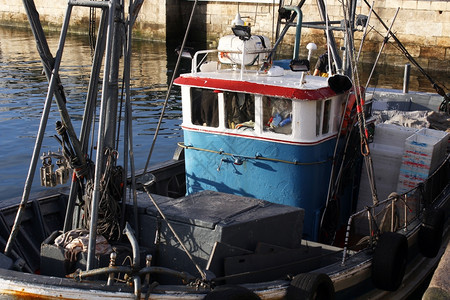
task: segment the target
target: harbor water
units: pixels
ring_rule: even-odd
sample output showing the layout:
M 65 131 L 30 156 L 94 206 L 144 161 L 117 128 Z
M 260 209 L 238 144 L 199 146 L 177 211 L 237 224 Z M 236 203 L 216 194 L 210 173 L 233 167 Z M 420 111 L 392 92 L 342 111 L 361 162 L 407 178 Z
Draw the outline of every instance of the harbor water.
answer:
M 39 125 L 40 118 L 47 91 L 47 82 L 42 70 L 42 66 L 31 31 L 0 27 L 0 193 L 0 200 L 21 196 Z M 176 59 L 175 48 L 162 43 L 136 41 L 133 46 L 132 81 L 133 129 L 134 153 L 137 169 L 144 166 L 163 104 Z M 88 36 L 69 36 L 65 47 L 60 75 L 67 97 L 67 104 L 76 132 L 78 132 L 81 124 L 92 53 Z M 179 88 L 175 88 L 171 94 L 159 137 L 150 163 L 157 163 L 171 158 L 177 143 L 182 140 L 181 121 L 181 105 Z M 371 82 L 370 87 L 394 89 L 401 89 L 403 84 L 403 68 L 378 67 Z M 53 104 L 41 152 L 54 151 L 58 150 L 58 143 L 52 136 L 56 134 L 54 127 L 59 118 L 56 104 Z M 414 68 L 411 73 L 410 90 L 433 92 L 431 84 Z M 47 37 L 50 48 L 54 55 L 59 37 L 57 33 L 50 33 Z M 371 68 L 371 64 L 364 64 L 361 68 L 361 84 L 364 86 Z M 34 180 L 32 192 L 43 190 L 39 183 L 39 175 L 37 170 Z M 189 62 L 183 61 L 181 73 L 189 70 Z
M 33 37 L 30 31 L 0 27 L 0 176 L 0 200 L 21 196 L 28 170 L 47 90 L 47 83 Z M 132 70 L 133 144 L 137 169 L 144 167 L 167 91 L 168 81 L 172 75 L 171 71 L 176 61 L 176 53 L 172 52 L 168 58 L 165 43 L 142 43 L 136 42 L 134 46 L 134 51 Z M 70 36 L 65 47 L 60 75 L 66 94 L 68 110 L 72 117 L 72 122 L 78 134 L 81 124 L 91 61 L 91 50 L 87 36 Z M 176 147 L 176 143 L 182 139 L 181 126 L 181 104 L 179 91 L 175 88 L 169 100 L 164 119 L 150 164 L 170 159 Z M 60 119 L 56 104 L 53 103 L 41 152 L 56 151 L 59 145 L 55 138 L 55 122 Z M 52 33 L 48 36 L 49 47 L 55 54 L 59 36 Z M 39 168 L 43 165 L 39 163 L 33 184 L 33 191 L 43 190 L 39 182 Z

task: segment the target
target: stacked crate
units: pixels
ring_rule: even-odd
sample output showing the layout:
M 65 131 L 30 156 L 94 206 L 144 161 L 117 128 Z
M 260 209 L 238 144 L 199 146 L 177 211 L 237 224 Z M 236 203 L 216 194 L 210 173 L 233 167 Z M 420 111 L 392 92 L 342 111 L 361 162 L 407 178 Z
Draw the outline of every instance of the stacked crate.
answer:
M 441 131 L 424 128 L 418 131 L 406 139 L 399 176 L 397 188 L 397 193 L 403 193 L 413 188 L 426 179 L 436 169 L 446 156 L 449 133 Z
M 404 127 L 392 124 L 381 124 L 376 125 L 374 140 L 370 146 L 375 178 L 375 182 L 379 200 L 385 200 L 391 193 L 396 191 L 400 168 L 406 139 L 415 133 L 418 129 Z M 371 194 L 369 182 L 366 169 L 364 164 L 361 178 L 359 194 L 358 209 L 362 209 L 365 207 L 373 204 Z
M 416 132 L 418 129 L 399 126 L 398 125 L 381 123 L 376 125 L 374 139 L 373 143 L 370 146 L 370 151 L 373 163 L 374 176 L 377 192 L 378 199 L 381 201 L 387 199 L 390 194 L 396 191 L 400 168 L 404 152 L 405 140 Z M 373 205 L 369 181 L 365 164 L 363 165 L 360 184 L 359 195 L 357 205 L 357 211 L 363 210 L 365 207 Z M 369 233 L 367 218 L 364 214 L 364 217 L 354 220 L 354 228 L 356 233 L 365 235 Z M 375 211 L 380 211 L 381 208 Z

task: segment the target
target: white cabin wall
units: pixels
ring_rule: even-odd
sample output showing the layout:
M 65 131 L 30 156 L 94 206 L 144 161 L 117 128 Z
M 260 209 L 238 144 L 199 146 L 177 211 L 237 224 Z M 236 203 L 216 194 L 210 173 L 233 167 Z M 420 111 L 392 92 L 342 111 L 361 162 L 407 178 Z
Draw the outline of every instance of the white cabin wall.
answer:
M 295 134 L 296 134 L 295 138 L 299 140 L 306 141 L 312 141 L 317 140 L 315 127 L 316 121 L 316 101 L 295 101 L 295 117 L 297 129 Z
M 191 125 L 192 125 L 191 118 L 191 100 L 190 87 L 188 86 L 182 86 L 181 88 L 182 102 L 182 118 L 183 116 L 182 126 Z
M 254 123 L 255 121 L 255 127 L 254 127 L 256 136 L 257 135 L 261 135 L 263 131 L 263 122 L 262 118 L 263 112 L 263 108 L 262 95 L 255 95 L 255 118 Z
M 226 126 L 225 125 L 225 109 L 224 94 L 225 93 L 222 92 L 218 93 L 218 104 L 219 122 L 219 129 L 220 129 L 224 130 Z
M 264 130 L 263 117 L 263 95 L 255 95 L 255 123 L 254 130 L 248 131 L 238 131 L 226 127 L 225 112 L 225 99 L 223 93 L 218 93 L 218 99 L 219 127 L 208 127 L 208 130 L 224 134 L 236 132 L 251 137 L 257 137 L 288 141 L 306 143 L 311 143 L 320 141 L 336 135 L 340 125 L 343 106 L 347 95 L 339 95 L 329 99 L 313 101 L 297 100 L 292 101 L 292 134 L 285 134 Z M 191 126 L 198 127 L 199 125 L 192 125 L 191 109 L 191 86 L 181 86 L 183 114 L 182 126 Z M 328 123 L 330 128 L 328 132 L 322 134 L 323 119 L 324 115 L 325 101 L 331 101 Z M 320 118 L 319 122 L 320 128 L 318 135 L 316 127 L 318 117 Z M 320 108 L 320 114 L 316 111 Z

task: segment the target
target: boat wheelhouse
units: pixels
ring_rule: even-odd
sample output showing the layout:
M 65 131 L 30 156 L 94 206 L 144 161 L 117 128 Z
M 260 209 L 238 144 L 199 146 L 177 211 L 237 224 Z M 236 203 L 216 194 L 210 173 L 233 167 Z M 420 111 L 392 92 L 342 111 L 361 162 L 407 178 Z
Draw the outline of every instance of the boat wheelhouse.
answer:
M 368 145 L 371 135 L 366 126 L 372 103 L 363 103 L 364 92 L 341 71 L 346 68 L 338 56 L 336 44 L 330 37 L 328 22 L 310 23 L 325 29 L 338 74 L 325 78 L 308 75 L 310 60 L 300 60 L 298 54 L 303 0 L 296 7 L 280 5 L 279 13 L 286 22 L 286 29 L 295 25 L 296 35 L 293 58 L 288 69 L 281 67 L 270 59 L 285 34 L 284 29 L 272 50 L 267 38 L 251 35 L 250 28 L 236 17 L 233 35 L 219 41 L 219 49 L 199 51 L 193 56 L 191 73 L 181 75 L 174 83 L 181 86 L 184 139 L 172 160 L 139 172 L 134 168 L 130 74 L 132 28 L 143 0 L 131 1 L 127 16 L 122 1 L 69 0 L 56 58 L 51 57 L 33 0 L 24 1 L 49 82 L 48 94 L 21 203 L 2 202 L 0 232 L 6 248 L 0 256 L 0 294 L 12 297 L 67 298 L 97 299 L 101 297 L 127 299 L 290 299 L 407 298 L 431 271 L 449 238 L 446 213 L 450 202 L 448 135 L 439 133 L 440 138 L 430 147 L 416 148 L 417 141 L 428 141 L 427 132 L 417 133 L 411 139 L 397 129 L 393 130 L 399 144 L 411 143 L 412 148 L 396 150 L 395 159 L 402 173 L 402 150 L 409 151 L 402 175 L 408 176 L 408 186 L 417 172 L 413 168 L 424 152 L 430 150 L 430 169 L 412 189 L 377 200 L 372 162 Z M 63 90 L 58 75 L 71 12 L 74 6 L 101 8 L 102 12 L 80 139 L 71 127 Z M 63 148 L 60 167 L 73 169 L 74 174 L 69 195 L 57 192 L 29 202 L 29 194 L 54 93 L 67 132 L 58 128 Z M 124 47 L 123 74 L 124 110 L 114 110 L 119 104 L 117 86 L 121 54 Z M 57 171 L 44 156 L 43 183 L 51 185 L 58 180 Z M 365 190 L 370 192 L 366 204 L 357 196 L 363 161 L 368 175 Z M 353 26 L 356 1 L 352 0 L 343 12 L 349 24 Z M 123 169 L 118 165 L 119 141 L 123 143 Z M 327 19 L 325 1 L 317 0 L 323 19 Z M 123 141 L 119 133 L 119 111 L 124 116 Z M 96 144 L 88 137 L 98 119 Z M 381 164 L 386 173 L 398 171 L 392 163 Z M 103 77 L 101 101 L 97 100 L 102 67 Z M 378 154 L 383 160 L 388 148 L 380 145 Z M 355 47 L 348 37 L 348 54 Z M 122 28 L 127 28 L 127 39 L 122 39 Z M 338 230 L 342 233 L 336 245 Z M 352 35 L 354 26 L 346 34 Z
M 266 72 L 260 72 L 256 70 L 246 70 L 241 75 L 241 70 L 231 68 L 212 71 L 183 74 L 174 82 L 181 86 L 182 95 L 184 143 L 186 163 L 186 185 L 188 195 L 206 189 L 262 199 L 276 203 L 305 208 L 305 237 L 317 240 L 321 214 L 326 201 L 333 154 L 340 128 L 343 113 L 349 94 L 348 92 L 337 93 L 330 88 L 327 78 L 301 74 L 276 66 Z

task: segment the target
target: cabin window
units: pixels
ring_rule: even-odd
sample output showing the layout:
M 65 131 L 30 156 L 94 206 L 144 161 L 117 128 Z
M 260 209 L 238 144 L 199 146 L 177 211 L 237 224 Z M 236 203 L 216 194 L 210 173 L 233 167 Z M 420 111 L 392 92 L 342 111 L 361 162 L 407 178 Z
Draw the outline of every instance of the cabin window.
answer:
M 248 94 L 239 93 L 231 92 L 224 92 L 225 110 L 226 115 L 225 120 L 226 120 L 225 127 L 233 129 L 243 129 L 241 130 L 249 129 L 253 130 L 255 122 L 255 100 L 254 95 Z
M 321 134 L 326 134 L 329 132 L 330 128 L 330 121 L 331 103 L 331 99 L 324 101 L 317 101 L 316 104 L 316 136 L 318 136 Z
M 192 88 L 191 91 L 191 120 L 192 124 L 196 125 L 214 127 L 218 127 L 219 123 L 218 102 L 218 94 L 211 90 L 206 89 Z
M 329 132 L 330 117 L 331 101 L 332 100 L 326 100 L 324 103 L 323 119 L 322 128 L 322 134 L 325 134 Z
M 263 96 L 263 122 L 265 131 L 272 131 L 277 133 L 290 134 L 292 133 L 292 101 L 293 100 L 289 99 L 270 97 Z
M 316 104 L 316 136 L 319 136 L 320 132 L 321 119 L 322 113 L 322 101 L 317 101 Z

